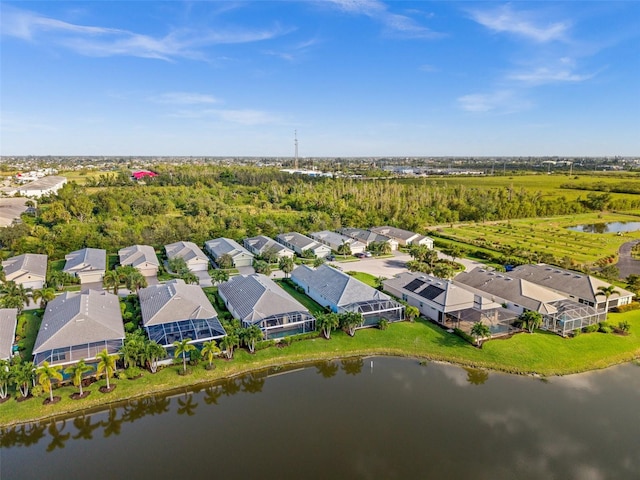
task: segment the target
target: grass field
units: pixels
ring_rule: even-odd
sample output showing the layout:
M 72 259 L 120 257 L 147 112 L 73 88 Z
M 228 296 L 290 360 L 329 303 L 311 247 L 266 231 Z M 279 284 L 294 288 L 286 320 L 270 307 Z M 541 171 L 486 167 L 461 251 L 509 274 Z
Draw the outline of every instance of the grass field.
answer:
M 541 332 L 533 334 L 521 333 L 509 339 L 488 341 L 481 349 L 475 348 L 456 336 L 430 323 L 422 321 L 413 323 L 405 322 L 391 324 L 387 330 L 369 329 L 358 330 L 354 338 L 335 331 L 330 341 L 318 338 L 296 342 L 285 348 L 270 347 L 251 355 L 244 350 L 238 350 L 233 361 L 216 360 L 217 369 L 208 371 L 202 365 L 194 367 L 192 375 L 182 376 L 177 374 L 178 367 L 168 367 L 154 375 L 146 373 L 138 380 L 117 379 L 112 381 L 118 386 L 113 392 L 103 395 L 96 390 L 107 383 L 102 379 L 88 388 L 93 393 L 81 401 L 71 400 L 69 396 L 77 390 L 68 385 L 53 392 L 62 399 L 56 404 L 43 406 L 41 397 L 19 403 L 13 400 L 0 404 L 0 426 L 4 426 L 77 412 L 78 410 L 103 407 L 108 403 L 185 388 L 256 370 L 329 359 L 374 355 L 392 355 L 451 362 L 465 366 L 492 369 L 521 374 L 560 375 L 601 368 L 640 358 L 640 316 L 637 311 L 624 314 L 610 314 L 610 322 L 614 324 L 626 319 L 631 325 L 631 333 L 626 336 L 599 333 L 585 334 L 569 339 Z
M 551 254 L 558 258 L 569 257 L 580 263 L 589 263 L 610 255 L 615 255 L 622 244 L 631 240 L 640 238 L 640 231 L 618 235 L 614 233 L 595 234 L 571 231 L 567 227 L 582 224 L 639 221 L 639 217 L 634 215 L 607 213 L 597 214 L 593 213 L 560 217 L 514 220 L 497 222 L 465 224 L 435 227 L 434 230 L 459 243 L 469 245 L 475 250 L 479 247 L 500 252 L 504 252 L 510 248 L 541 254 Z

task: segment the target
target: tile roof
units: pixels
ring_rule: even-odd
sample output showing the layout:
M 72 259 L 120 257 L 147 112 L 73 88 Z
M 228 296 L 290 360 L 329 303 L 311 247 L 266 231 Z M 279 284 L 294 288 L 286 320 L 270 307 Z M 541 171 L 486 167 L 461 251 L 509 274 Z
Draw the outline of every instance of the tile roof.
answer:
M 219 290 L 240 320 L 252 323 L 271 316 L 297 312 L 309 312 L 306 308 L 291 296 L 287 292 L 266 276 L 261 274 L 252 274 L 254 275 L 232 277 L 229 281 L 219 285 Z
M 66 262 L 63 271 L 70 273 L 106 270 L 106 250 L 102 249 L 88 248 L 69 253 L 65 256 Z
M 217 317 L 217 313 L 201 287 L 197 285 L 187 285 L 182 279 L 175 279 L 161 285 L 155 285 L 140 289 L 139 294 L 143 323 L 145 327 L 189 319 L 208 319 Z
M 7 281 L 14 281 L 17 283 L 21 283 L 24 281 L 29 281 L 28 276 L 36 276 L 45 279 L 47 270 L 47 255 L 37 254 L 25 254 L 13 257 L 12 257 L 2 262 L 3 267 Z
M 123 339 L 125 335 L 119 301 L 116 295 L 104 291 L 86 290 L 82 292 L 66 292 L 52 300 L 47 305 L 33 351 L 34 354 L 53 349 L 109 340 Z
M 291 276 L 294 281 L 298 280 L 303 282 L 323 297 L 333 305 L 338 306 L 344 306 L 360 302 L 365 302 L 371 300 L 389 300 L 389 296 L 330 266 L 325 264 L 313 269 L 305 265 L 302 265 L 293 270 Z
M 14 308 L 10 309 L 0 309 L 0 359 L 9 359 L 12 355 L 12 347 L 15 340 L 15 336 L 17 323 L 17 309 Z
M 217 239 L 210 240 L 205 243 L 207 250 L 217 259 L 223 255 L 227 254 L 234 258 L 238 256 L 248 256 L 253 257 L 253 254 L 240 245 L 234 240 L 222 237 Z
M 146 245 L 134 245 L 120 249 L 118 253 L 119 259 L 121 265 L 130 265 L 134 267 L 138 267 L 146 264 L 155 266 L 159 266 L 159 261 L 153 247 Z

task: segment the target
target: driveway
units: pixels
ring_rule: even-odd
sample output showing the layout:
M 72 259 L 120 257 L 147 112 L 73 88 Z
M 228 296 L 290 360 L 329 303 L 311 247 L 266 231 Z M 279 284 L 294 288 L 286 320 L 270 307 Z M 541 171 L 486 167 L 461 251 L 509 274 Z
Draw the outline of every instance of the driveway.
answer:
M 191 272 L 193 273 L 198 277 L 199 281 L 199 285 L 202 287 L 209 287 L 213 286 L 212 279 L 208 272 L 206 271 L 194 271 L 196 272 Z
M 620 278 L 625 278 L 632 274 L 640 274 L 640 260 L 636 260 L 631 257 L 631 251 L 632 247 L 640 242 L 640 240 L 637 240 L 629 242 L 622 245 L 619 250 L 619 259 L 616 265 L 620 273 Z

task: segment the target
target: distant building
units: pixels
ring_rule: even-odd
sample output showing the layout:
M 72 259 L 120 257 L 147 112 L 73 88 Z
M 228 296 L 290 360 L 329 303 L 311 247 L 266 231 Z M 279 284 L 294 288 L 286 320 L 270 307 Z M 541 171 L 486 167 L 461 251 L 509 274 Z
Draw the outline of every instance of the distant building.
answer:
M 296 232 L 291 232 L 287 233 L 279 234 L 275 240 L 284 245 L 299 255 L 304 256 L 306 251 L 311 251 L 317 258 L 323 258 L 327 256 L 331 253 L 331 249 L 329 246 L 322 244 L 311 238 Z
M 39 254 L 25 254 L 13 257 L 2 262 L 2 266 L 4 270 L 6 281 L 12 281 L 20 285 L 27 289 L 42 289 L 46 283 L 47 263 L 47 255 Z
M 334 251 L 338 253 L 343 243 L 349 245 L 351 254 L 353 255 L 365 252 L 367 247 L 364 243 L 342 234 L 326 230 L 325 231 L 315 232 L 310 234 L 310 237 L 317 241 L 329 246 Z
M 209 259 L 206 255 L 195 243 L 187 241 L 182 241 L 167 245 L 166 244 L 165 249 L 168 260 L 175 258 L 180 258 L 184 259 L 188 268 L 191 272 L 208 271 L 209 266 L 210 264 Z
M 18 193 L 23 196 L 30 197 L 35 197 L 35 198 L 50 194 L 56 194 L 67 182 L 66 177 L 56 176 L 47 176 L 21 186 L 18 189 Z
M 381 242 L 388 243 L 392 251 L 398 250 L 398 241 L 387 236 L 373 232 L 369 230 L 358 228 L 342 228 L 337 231 L 342 234 L 364 243 L 368 248 L 370 244 L 376 242 Z
M 137 181 L 141 180 L 145 178 L 152 178 L 158 176 L 158 174 L 152 171 L 146 170 L 137 170 L 132 172 L 132 178 Z
M 369 230 L 372 232 L 383 235 L 396 240 L 400 246 L 419 245 L 424 245 L 431 249 L 433 248 L 434 244 L 431 238 L 410 231 L 388 226 L 382 226 L 380 227 L 374 227 Z
M 272 252 L 279 258 L 287 257 L 292 259 L 295 255 L 294 251 L 270 238 L 263 235 L 247 238 L 243 241 L 245 248 L 256 256 L 263 256 L 268 252 Z

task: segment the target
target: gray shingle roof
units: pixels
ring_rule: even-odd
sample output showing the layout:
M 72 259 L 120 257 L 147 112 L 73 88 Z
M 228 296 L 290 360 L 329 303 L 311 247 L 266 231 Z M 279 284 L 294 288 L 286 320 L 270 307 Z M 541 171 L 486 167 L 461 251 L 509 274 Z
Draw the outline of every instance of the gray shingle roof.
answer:
M 608 287 L 610 284 L 583 273 L 571 271 L 544 264 L 536 265 L 523 265 L 516 267 L 513 271 L 506 273 L 511 277 L 522 279 L 568 295 L 572 295 L 578 298 L 585 299 L 595 303 L 603 302 L 605 297 L 601 295 L 597 295 L 599 292 L 598 287 Z M 616 299 L 620 296 L 633 296 L 633 293 L 617 287 L 615 289 L 623 295 L 615 293 L 611 295 L 610 300 Z
M 348 275 L 327 265 L 321 265 L 315 270 L 305 265 L 301 265 L 294 270 L 291 276 L 294 282 L 300 280 L 323 297 L 333 305 L 340 306 L 344 306 L 359 302 L 363 302 L 373 300 L 390 299 L 389 296 L 371 287 Z
M 370 229 L 370 231 L 379 234 L 387 236 L 391 238 L 407 241 L 412 238 L 418 236 L 418 234 L 407 230 L 402 229 L 389 226 L 383 226 L 379 227 L 374 227 Z
M 286 252 L 291 256 L 295 253 L 285 246 L 268 237 L 260 235 L 255 237 L 248 238 L 244 240 L 244 243 L 247 248 L 249 248 L 249 246 L 261 255 L 270 249 L 279 254 L 282 252 Z
M 312 238 L 328 245 L 335 249 L 337 249 L 343 242 L 352 246 L 352 247 L 363 248 L 367 246 L 364 243 L 342 234 L 335 232 L 324 230 L 325 231 L 316 232 L 309 234 Z
M 339 230 L 340 233 L 355 239 L 363 242 L 368 245 L 373 242 L 388 242 L 393 239 L 387 236 L 378 234 L 368 230 L 357 228 L 343 228 Z
M 63 271 L 66 272 L 71 273 L 106 270 L 106 250 L 102 249 L 87 248 L 69 253 L 65 256 L 66 262 Z
M 37 254 L 25 254 L 13 257 L 1 262 L 5 273 L 6 279 L 20 283 L 27 281 L 29 276 L 34 276 L 46 278 L 47 264 L 47 255 Z
M 240 245 L 234 240 L 222 237 L 217 239 L 210 240 L 205 243 L 207 250 L 217 259 L 223 255 L 227 254 L 234 258 L 238 256 L 248 256 L 253 257 L 253 254 Z
M 58 186 L 67 182 L 67 178 L 60 176 L 47 176 L 26 184 L 18 188 L 20 191 L 24 191 L 43 190 Z
M 208 258 L 200 248 L 195 243 L 187 241 L 182 241 L 167 245 L 165 247 L 168 260 L 176 257 L 183 258 L 187 262 L 194 260 L 203 260 L 209 262 Z
M 219 290 L 241 321 L 252 322 L 275 315 L 285 314 L 295 312 L 309 312 L 306 308 L 265 275 L 259 274 L 255 274 L 247 276 L 236 276 L 219 286 Z
M 286 233 L 280 234 L 275 239 L 279 241 L 283 241 L 292 245 L 302 250 L 313 248 L 318 245 L 318 242 L 308 237 L 297 232 L 290 232 Z
M 48 303 L 44 315 L 36 340 L 33 354 L 53 349 L 109 340 L 123 339 L 125 335 L 119 301 L 116 295 L 104 291 L 86 290 L 82 292 L 65 292 Z
M 14 309 L 0 309 L 0 359 L 10 359 L 12 352 L 12 346 L 15 340 L 15 335 L 17 323 L 17 309 L 13 308 Z
M 121 265 L 130 265 L 134 267 L 142 266 L 146 264 L 155 266 L 159 266 L 159 262 L 153 247 L 146 245 L 135 245 L 123 248 L 119 250 L 119 260 Z
M 454 311 L 459 308 L 466 308 L 474 303 L 474 293 L 469 290 L 465 289 L 463 285 L 456 285 L 444 279 L 418 272 L 407 272 L 402 273 L 395 277 L 384 281 L 384 285 L 392 287 L 398 290 L 405 290 L 407 295 L 425 298 L 440 306 L 442 311 Z
M 217 317 L 217 313 L 201 287 L 197 285 L 187 285 L 181 278 L 170 281 L 163 285 L 155 285 L 140 289 L 139 295 L 144 326 L 156 325 L 190 319 L 208 319 Z

